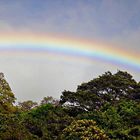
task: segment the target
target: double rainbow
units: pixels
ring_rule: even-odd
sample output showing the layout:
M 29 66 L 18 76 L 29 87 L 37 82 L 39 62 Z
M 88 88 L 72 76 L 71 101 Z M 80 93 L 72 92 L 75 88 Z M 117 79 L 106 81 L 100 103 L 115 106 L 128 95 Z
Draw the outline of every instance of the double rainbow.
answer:
M 62 37 L 63 36 L 60 37 L 52 35 L 47 36 L 47 35 L 36 34 L 26 33 L 1 33 L 0 36 L 0 53 L 7 52 L 14 52 L 18 53 L 19 52 L 31 52 L 29 53 L 37 52 L 39 53 L 50 52 L 65 55 L 77 57 L 86 58 L 93 60 L 95 59 L 116 64 L 122 65 L 133 68 L 134 69 L 140 70 L 140 57 L 137 53 L 135 55 L 130 52 L 126 50 L 120 49 L 116 49 L 116 47 L 113 47 L 101 44 L 96 43 L 91 41 L 74 39 L 70 38 Z

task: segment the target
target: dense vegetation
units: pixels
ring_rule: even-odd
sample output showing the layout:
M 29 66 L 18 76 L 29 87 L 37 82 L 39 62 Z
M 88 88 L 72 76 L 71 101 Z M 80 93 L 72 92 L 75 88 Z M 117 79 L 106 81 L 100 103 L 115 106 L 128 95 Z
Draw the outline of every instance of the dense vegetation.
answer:
M 129 73 L 121 71 L 116 72 L 118 73 L 112 74 L 111 72 L 107 72 L 104 74 L 86 83 L 84 83 L 78 86 L 76 92 L 67 91 L 63 91 L 59 101 L 54 99 L 51 97 L 44 97 L 40 103 L 37 103 L 30 100 L 18 103 L 18 105 L 14 104 L 16 100 L 15 96 L 6 80 L 5 81 L 4 75 L 0 72 L 0 140 L 140 140 L 140 82 L 135 81 Z

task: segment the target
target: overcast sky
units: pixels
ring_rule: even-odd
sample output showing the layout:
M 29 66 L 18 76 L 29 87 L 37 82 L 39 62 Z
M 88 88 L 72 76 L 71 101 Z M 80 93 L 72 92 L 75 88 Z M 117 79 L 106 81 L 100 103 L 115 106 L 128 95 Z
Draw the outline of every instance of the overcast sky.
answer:
M 24 32 L 54 34 L 75 38 L 81 38 L 98 41 L 104 43 L 108 43 L 114 45 L 115 47 L 122 48 L 127 51 L 138 54 L 140 53 L 140 0 L 0 0 L 0 33 L 13 32 Z M 82 60 L 78 58 L 71 59 L 70 57 L 52 54 L 44 55 L 41 57 L 37 57 L 37 55 L 33 55 L 25 54 L 21 56 L 19 55 L 9 55 L 0 53 L 0 71 L 4 73 L 6 78 L 14 92 L 18 101 L 29 100 L 39 101 L 46 96 L 52 96 L 56 98 L 59 98 L 63 90 L 76 90 L 77 85 L 83 82 L 86 82 L 102 74 L 106 71 L 116 72 L 118 69 L 127 71 L 133 75 L 136 80 L 140 81 L 140 74 L 138 70 L 125 66 L 121 66 L 107 62 L 90 60 L 90 61 Z

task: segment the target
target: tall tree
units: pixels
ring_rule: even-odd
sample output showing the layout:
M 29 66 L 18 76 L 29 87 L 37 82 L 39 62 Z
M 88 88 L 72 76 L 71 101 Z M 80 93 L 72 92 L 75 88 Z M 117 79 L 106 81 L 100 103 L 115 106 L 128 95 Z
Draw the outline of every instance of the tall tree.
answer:
M 79 109 L 85 111 L 92 111 L 98 109 L 105 103 L 109 102 L 114 104 L 114 103 L 123 98 L 132 98 L 135 93 L 139 90 L 140 90 L 140 86 L 138 84 L 129 73 L 121 71 L 116 72 L 118 73 L 112 74 L 111 72 L 107 72 L 99 77 L 92 80 L 87 83 L 84 83 L 79 86 L 78 87 L 76 92 L 66 91 L 63 92 L 61 98 L 60 103 L 62 104 L 66 103 L 70 107 L 75 109 Z

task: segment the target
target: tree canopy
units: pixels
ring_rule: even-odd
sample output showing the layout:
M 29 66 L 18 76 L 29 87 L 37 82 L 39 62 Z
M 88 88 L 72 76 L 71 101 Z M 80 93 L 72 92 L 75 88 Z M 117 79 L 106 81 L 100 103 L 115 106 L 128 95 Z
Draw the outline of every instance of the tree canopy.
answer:
M 108 102 L 109 103 L 114 103 L 119 101 L 117 100 L 120 100 L 124 98 L 127 99 L 139 99 L 138 95 L 140 90 L 140 84 L 135 81 L 129 73 L 121 71 L 116 72 L 118 73 L 112 74 L 111 72 L 107 72 L 104 74 L 86 83 L 79 85 L 76 92 L 66 91 L 63 92 L 61 98 L 60 103 L 63 104 L 65 103 L 71 105 L 72 108 L 73 106 L 75 110 L 77 108 L 85 111 L 92 111 L 98 109 L 104 104 Z
M 8 83 L 4 77 L 4 74 L 2 73 L 0 73 L 0 112 L 4 113 L 8 113 L 14 111 L 14 108 L 13 103 L 14 103 L 16 98 L 15 98 L 14 94 L 11 89 Z
M 61 138 L 65 140 L 109 140 L 109 139 L 103 131 L 104 130 L 100 130 L 96 125 L 96 122 L 92 120 L 87 120 L 83 119 L 85 120 L 80 120 L 74 121 L 67 127 L 63 130 L 63 134 L 62 134 Z
M 63 91 L 60 100 L 55 99 L 51 96 L 46 96 L 38 103 L 31 100 L 20 102 L 16 105 L 14 103 L 16 99 L 8 83 L 4 77 L 4 75 L 0 72 L 0 139 L 3 140 L 140 140 L 140 82 L 135 81 L 132 76 L 132 75 L 127 72 L 122 71 L 118 71 L 114 74 L 108 71 L 100 76 L 88 82 L 80 84 L 75 92 L 67 91 Z

